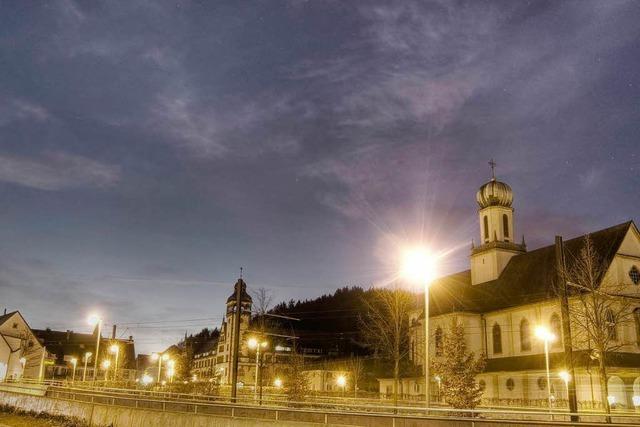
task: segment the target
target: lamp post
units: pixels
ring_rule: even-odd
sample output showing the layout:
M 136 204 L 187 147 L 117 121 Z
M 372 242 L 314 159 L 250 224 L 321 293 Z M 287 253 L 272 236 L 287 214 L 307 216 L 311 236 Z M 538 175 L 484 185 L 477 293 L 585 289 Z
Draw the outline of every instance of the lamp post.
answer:
M 152 361 L 158 360 L 158 372 L 157 381 L 160 386 L 162 382 L 161 380 L 162 362 L 164 361 L 168 361 L 169 359 L 169 355 L 165 353 L 163 354 L 156 353 L 152 353 Z
M 85 382 L 86 380 L 87 367 L 89 358 L 93 355 L 92 354 L 91 352 L 86 352 L 84 355 L 84 367 L 82 381 Z
M 97 326 L 96 351 L 95 349 L 93 380 L 95 382 L 97 378 L 98 364 L 99 350 L 101 335 L 102 323 L 102 319 L 97 315 L 93 313 L 88 320 L 90 325 Z
M 558 375 L 563 380 L 565 384 L 565 388 L 567 395 L 567 399 L 569 399 L 569 383 L 571 379 L 571 375 L 565 370 L 561 371 L 560 371 Z
M 104 375 L 104 377 L 105 385 L 108 379 L 108 371 L 111 364 L 110 360 L 106 359 L 108 360 L 104 360 L 101 365 L 105 372 Z
M 167 363 L 168 368 L 167 373 L 167 374 L 169 377 L 169 382 L 172 383 L 173 383 L 173 379 L 175 374 L 175 360 L 168 360 Z
M 256 353 L 255 370 L 256 368 L 255 377 L 254 396 L 254 400 L 258 400 L 258 388 L 261 382 L 260 371 L 260 351 L 261 347 L 266 348 L 269 342 L 265 341 L 260 341 L 254 337 L 250 337 L 247 342 L 248 347 L 252 349 L 256 349 Z
M 346 382 L 346 377 L 343 375 L 339 375 L 336 380 L 336 384 L 342 389 L 342 396 L 344 397 L 346 385 L 347 381 Z
M 23 378 L 26 364 L 26 359 L 25 357 L 21 357 L 20 359 L 21 369 L 20 379 L 22 379 Z
M 424 327 L 425 339 L 424 362 L 425 390 L 425 403 L 427 409 L 430 405 L 430 374 L 429 351 L 429 287 L 435 276 L 436 272 L 436 257 L 424 248 L 418 248 L 405 252 L 401 273 L 403 277 L 424 287 Z
M 72 381 L 72 385 L 75 381 L 75 379 L 77 364 L 77 358 L 73 358 L 72 357 L 71 362 L 73 366 Z
M 546 373 L 548 396 L 548 408 L 550 413 L 552 409 L 552 401 L 550 385 L 551 385 L 550 379 L 549 358 L 549 343 L 555 341 L 556 338 L 554 334 L 547 329 L 546 327 L 542 326 L 538 326 L 535 331 L 536 337 L 544 342 L 545 361 L 546 367 Z
M 118 366 L 119 358 L 119 353 L 120 347 L 116 344 L 115 343 L 109 347 L 111 348 L 109 349 L 112 354 L 115 354 L 115 363 L 113 375 L 113 381 L 117 381 Z

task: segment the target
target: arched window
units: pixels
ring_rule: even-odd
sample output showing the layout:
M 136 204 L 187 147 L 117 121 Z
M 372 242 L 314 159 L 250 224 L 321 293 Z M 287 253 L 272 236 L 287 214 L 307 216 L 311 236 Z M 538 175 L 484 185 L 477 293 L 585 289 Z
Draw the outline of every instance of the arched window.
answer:
M 492 329 L 493 349 L 493 353 L 496 354 L 501 354 L 502 352 L 502 347 L 501 330 L 500 326 L 496 323 L 495 323 Z
M 508 216 L 505 214 L 503 214 L 503 230 L 504 236 L 507 240 L 510 236 L 509 235 L 509 223 Z
M 639 347 L 640 345 L 640 307 L 636 308 L 635 308 L 633 312 L 635 324 L 636 332 L 636 342 Z
M 435 332 L 435 337 L 434 335 L 435 343 L 435 352 L 436 356 L 440 356 L 442 355 L 443 345 L 443 333 L 442 328 L 438 327 Z
M 531 351 L 531 344 L 530 327 L 529 323 L 527 319 L 523 319 L 520 324 L 520 335 L 521 347 L 521 351 Z
M 555 339 L 552 343 L 552 347 L 557 348 L 561 347 L 562 343 L 562 334 L 561 321 L 558 315 L 554 313 L 550 319 L 550 328 L 551 332 L 555 335 Z
M 608 337 L 610 340 L 617 341 L 617 333 L 614 314 L 613 313 L 611 309 L 607 309 L 606 313 L 605 314 L 606 325 L 607 327 Z
M 515 387 L 515 383 L 513 379 L 512 378 L 508 378 L 506 381 L 506 388 L 510 391 L 512 391 Z
M 485 215 L 483 219 L 484 233 L 484 240 L 487 241 L 489 240 L 489 234 L 488 217 L 486 216 Z

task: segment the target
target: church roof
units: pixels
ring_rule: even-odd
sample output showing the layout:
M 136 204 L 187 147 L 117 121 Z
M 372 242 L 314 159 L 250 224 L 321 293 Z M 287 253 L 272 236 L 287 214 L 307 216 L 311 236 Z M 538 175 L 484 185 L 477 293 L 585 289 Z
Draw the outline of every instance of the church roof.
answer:
M 556 274 L 555 245 L 551 245 L 512 257 L 498 279 L 475 285 L 471 285 L 471 275 L 469 270 L 446 276 L 435 281 L 430 288 L 430 316 L 458 311 L 479 312 L 487 312 L 540 301 L 555 297 L 553 286 Z M 609 266 L 633 222 L 629 221 L 624 223 L 589 234 L 596 253 L 601 258 L 602 265 Z M 569 269 L 572 260 L 582 248 L 585 235 L 564 241 L 565 260 Z

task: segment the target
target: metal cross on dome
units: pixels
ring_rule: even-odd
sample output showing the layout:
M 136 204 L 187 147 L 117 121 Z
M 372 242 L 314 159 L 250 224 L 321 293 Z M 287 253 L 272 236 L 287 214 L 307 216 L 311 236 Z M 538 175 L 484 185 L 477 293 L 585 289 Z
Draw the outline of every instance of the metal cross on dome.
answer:
M 495 180 L 495 171 L 496 163 L 493 158 L 487 163 L 490 165 L 492 174 L 492 179 Z

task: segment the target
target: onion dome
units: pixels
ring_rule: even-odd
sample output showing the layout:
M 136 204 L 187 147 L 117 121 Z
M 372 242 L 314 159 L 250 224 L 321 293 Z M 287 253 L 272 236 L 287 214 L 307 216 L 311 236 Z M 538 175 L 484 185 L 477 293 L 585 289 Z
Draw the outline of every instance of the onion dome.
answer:
M 491 206 L 496 206 L 511 207 L 513 200 L 513 192 L 510 186 L 494 178 L 482 186 L 478 190 L 476 197 L 477 202 L 481 209 Z

